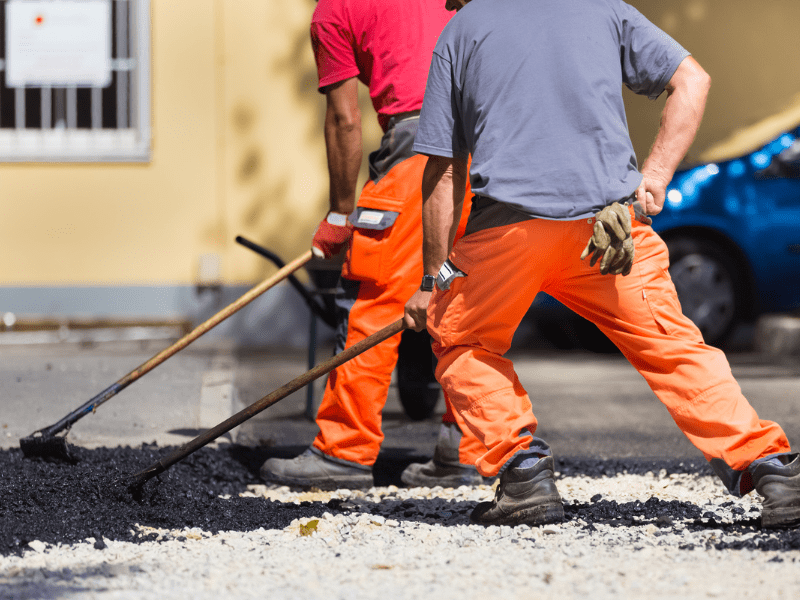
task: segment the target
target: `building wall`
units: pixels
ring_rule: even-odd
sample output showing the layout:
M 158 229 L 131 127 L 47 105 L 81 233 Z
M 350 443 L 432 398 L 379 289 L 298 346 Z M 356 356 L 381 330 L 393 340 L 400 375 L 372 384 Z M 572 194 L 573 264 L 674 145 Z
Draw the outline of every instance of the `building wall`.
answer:
M 152 3 L 152 53 L 153 143 L 152 162 L 145 164 L 0 164 L 0 192 L 2 199 L 0 281 L 4 285 L 30 285 L 141 284 L 191 281 L 197 254 L 214 249 L 221 212 L 216 200 L 218 170 L 215 124 L 218 103 L 215 72 L 214 0 L 157 0 Z
M 278 252 L 287 260 L 307 251 L 316 226 L 328 208 L 328 177 L 323 139 L 324 97 L 317 90 L 318 80 L 307 28 L 316 3 L 312 0 L 277 0 L 268 2 L 225 3 L 225 108 L 222 116 L 225 141 L 224 168 L 226 219 L 230 237 L 242 235 Z M 233 280 L 247 279 L 264 268 L 264 261 L 237 247 L 225 254 Z M 365 149 L 361 180 L 365 181 L 367 152 L 378 144 L 381 133 L 365 88 L 360 85 Z
M 71 304 L 58 302 L 59 294 L 86 290 L 86 312 L 114 314 L 122 305 L 92 291 L 100 288 L 126 294 L 134 287 L 153 301 L 140 303 L 142 315 L 191 313 L 194 300 L 191 293 L 203 260 L 212 279 L 218 259 L 220 281 L 229 286 L 246 286 L 275 271 L 273 266 L 232 241 L 242 234 L 290 259 L 305 251 L 327 204 L 327 175 L 322 133 L 324 99 L 316 90 L 316 74 L 308 36 L 308 24 L 315 0 L 152 0 L 152 160 L 146 164 L 0 164 L 0 309 L 26 313 L 72 311 Z M 712 75 L 713 86 L 704 123 L 689 158 L 738 130 L 781 109 L 800 92 L 800 70 L 792 65 L 800 39 L 800 4 L 794 0 L 631 0 L 643 13 L 686 46 Z M 664 98 L 652 102 L 625 92 L 630 131 L 641 162 L 655 134 Z M 366 151 L 376 146 L 380 134 L 367 95 L 362 95 Z
M 706 149 L 734 134 L 739 130 L 768 117 L 796 101 L 800 92 L 800 70 L 795 66 L 797 50 L 800 44 L 800 3 L 793 0 L 763 0 L 759 2 L 744 0 L 628 0 L 635 7 L 689 50 L 712 77 L 712 86 L 702 126 L 687 156 L 688 161 L 698 160 Z M 665 95 L 653 102 L 626 92 L 626 105 L 631 135 L 641 164 L 655 136 Z

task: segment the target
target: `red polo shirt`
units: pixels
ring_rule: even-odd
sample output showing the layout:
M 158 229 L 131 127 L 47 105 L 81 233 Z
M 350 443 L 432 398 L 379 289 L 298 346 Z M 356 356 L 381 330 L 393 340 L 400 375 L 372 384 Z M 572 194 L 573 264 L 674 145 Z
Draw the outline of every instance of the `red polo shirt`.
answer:
M 311 38 L 319 76 L 319 88 L 322 93 L 325 87 L 355 76 L 367 86 L 381 125 L 384 131 L 391 115 L 421 109 L 433 49 L 440 33 L 453 14 L 444 8 L 445 0 L 319 0 L 312 18 Z

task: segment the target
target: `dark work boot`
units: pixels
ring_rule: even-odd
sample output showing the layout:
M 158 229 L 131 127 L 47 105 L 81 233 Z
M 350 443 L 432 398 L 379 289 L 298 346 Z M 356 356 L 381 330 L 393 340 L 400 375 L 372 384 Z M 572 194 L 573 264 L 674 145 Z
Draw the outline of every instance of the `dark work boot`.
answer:
M 306 488 L 314 487 L 323 490 L 348 489 L 368 489 L 374 485 L 371 467 L 348 461 L 328 456 L 312 446 L 302 454 L 292 459 L 280 459 L 274 458 L 266 460 L 260 470 L 261 477 L 269 483 Z
M 755 489 L 763 497 L 762 520 L 762 528 L 777 528 L 794 527 L 800 524 L 800 454 L 794 454 L 775 457 L 782 464 L 778 465 L 771 461 L 766 461 L 751 467 L 750 471 Z
M 459 447 L 462 434 L 457 425 L 453 423 L 443 423 L 435 446 L 433 459 L 425 463 L 412 463 L 401 474 L 401 481 L 408 486 L 431 487 L 439 486 L 453 488 L 464 486 L 475 486 L 492 482 L 493 477 L 484 479 L 473 465 L 461 463 L 459 459 Z
M 524 467 L 518 466 L 526 462 L 536 460 L 533 455 L 521 455 L 514 458 L 506 470 L 501 474 L 494 501 L 479 503 L 470 515 L 471 523 L 483 525 L 541 525 L 563 521 L 564 512 L 561 499 L 553 479 L 554 469 L 553 457 L 543 457 L 530 466 Z
M 409 487 L 431 487 L 456 488 L 462 486 L 475 486 L 492 483 L 490 478 L 484 479 L 474 466 L 466 465 L 461 463 L 455 464 L 441 463 L 434 458 L 425 463 L 412 463 L 401 473 L 401 481 Z

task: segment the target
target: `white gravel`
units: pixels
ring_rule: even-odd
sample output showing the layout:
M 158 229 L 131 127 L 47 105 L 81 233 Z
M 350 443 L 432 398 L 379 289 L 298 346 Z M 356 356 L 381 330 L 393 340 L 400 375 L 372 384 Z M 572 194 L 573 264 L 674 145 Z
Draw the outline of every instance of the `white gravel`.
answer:
M 307 599 L 422 598 L 448 599 L 518 597 L 541 599 L 589 598 L 594 599 L 797 598 L 800 593 L 800 551 L 781 552 L 713 549 L 713 543 L 766 535 L 759 532 L 728 536 L 716 528 L 692 533 L 680 521 L 663 528 L 653 524 L 630 527 L 597 524 L 592 532 L 581 521 L 538 528 L 469 526 L 466 508 L 493 495 L 491 488 L 374 488 L 365 493 L 348 491 L 296 493 L 281 487 L 252 486 L 246 494 L 288 502 L 340 499 L 357 507 L 375 509 L 376 515 L 358 511 L 295 521 L 284 529 L 212 534 L 200 530 L 160 531 L 162 541 L 136 544 L 104 540 L 106 547 L 98 551 L 91 538 L 78 545 L 53 547 L 36 541 L 24 556 L 0 557 L 0 598 L 162 599 L 275 598 Z M 732 502 L 715 479 L 706 476 L 661 474 L 624 475 L 608 478 L 562 477 L 557 484 L 566 503 L 587 503 L 597 495 L 621 502 L 654 498 L 691 502 L 731 521 L 734 509 L 759 509 L 759 499 L 752 495 Z M 416 509 L 412 520 L 399 520 L 390 509 L 403 501 Z

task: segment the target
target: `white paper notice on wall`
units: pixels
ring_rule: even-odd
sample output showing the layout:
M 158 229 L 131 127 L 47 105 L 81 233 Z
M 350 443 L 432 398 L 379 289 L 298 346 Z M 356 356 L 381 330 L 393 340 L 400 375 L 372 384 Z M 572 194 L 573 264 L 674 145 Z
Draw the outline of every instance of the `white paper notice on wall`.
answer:
M 8 87 L 45 86 L 107 87 L 111 82 L 111 0 L 60 0 L 56 1 L 18 0 L 9 0 L 6 4 L 6 83 Z

